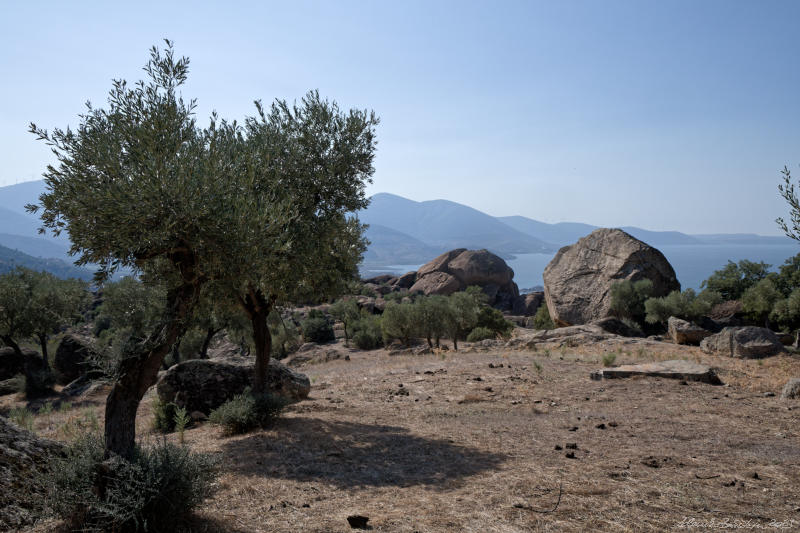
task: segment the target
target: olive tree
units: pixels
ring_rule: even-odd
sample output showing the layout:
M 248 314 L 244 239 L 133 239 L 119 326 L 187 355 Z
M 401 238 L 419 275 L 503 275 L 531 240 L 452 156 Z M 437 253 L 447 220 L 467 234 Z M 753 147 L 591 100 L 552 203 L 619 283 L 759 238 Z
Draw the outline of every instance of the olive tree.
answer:
M 345 281 L 342 272 L 354 270 L 364 246 L 361 224 L 345 215 L 366 205 L 364 182 L 372 174 L 375 116 L 359 110 L 345 114 L 312 92 L 296 107 L 277 101 L 267 113 L 259 103 L 256 115 L 241 125 L 212 116 L 209 126 L 201 128 L 196 124 L 194 100 L 185 101 L 179 91 L 188 76 L 189 59 L 175 57 L 170 41 L 164 50 L 154 47 L 145 69 L 148 79 L 129 86 L 124 80 L 114 80 L 106 110 L 88 105 L 76 130 L 58 129 L 49 132 L 32 124 L 30 130 L 51 147 L 58 161 L 44 172 L 46 191 L 32 211 L 41 208 L 43 225 L 57 234 L 67 230 L 78 265 L 99 263 L 99 279 L 122 267 L 131 267 L 165 287 L 162 317 L 143 340 L 128 344 L 105 405 L 105 453 L 131 457 L 135 449 L 135 418 L 141 398 L 155 380 L 163 360 L 187 328 L 204 285 L 213 282 L 222 285 L 250 316 L 257 350 L 256 386 L 263 386 L 269 354 L 268 313 L 277 301 L 318 293 L 318 287 L 331 288 Z

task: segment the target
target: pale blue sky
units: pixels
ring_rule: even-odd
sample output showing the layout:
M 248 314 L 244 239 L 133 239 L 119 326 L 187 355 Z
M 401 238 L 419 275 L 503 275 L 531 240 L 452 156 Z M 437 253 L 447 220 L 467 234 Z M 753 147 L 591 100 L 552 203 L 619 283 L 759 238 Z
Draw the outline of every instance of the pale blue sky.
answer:
M 184 95 L 198 98 L 201 123 L 213 108 L 224 117 L 240 119 L 253 111 L 252 100 L 295 99 L 314 87 L 343 106 L 369 107 L 381 116 L 375 182 L 368 192 L 390 192 L 418 200 L 446 198 L 498 215 L 522 215 L 549 222 L 578 221 L 607 226 L 633 225 L 690 232 L 748 232 L 778 234 L 773 218 L 786 212 L 776 188 L 783 164 L 800 173 L 800 2 L 752 1 L 597 1 L 585 2 L 282 2 L 178 3 L 0 2 L 0 186 L 38 178 L 51 156 L 26 130 L 30 120 L 46 127 L 73 125 L 85 99 L 103 105 L 112 78 L 139 79 L 150 46 L 169 36 L 179 53 L 191 57 L 191 74 Z

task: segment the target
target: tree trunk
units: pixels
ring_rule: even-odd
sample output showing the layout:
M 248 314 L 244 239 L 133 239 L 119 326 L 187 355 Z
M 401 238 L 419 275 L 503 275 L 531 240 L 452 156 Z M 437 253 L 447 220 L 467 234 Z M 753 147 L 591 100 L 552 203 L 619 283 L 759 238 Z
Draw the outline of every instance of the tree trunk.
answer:
M 272 341 L 267 320 L 275 301 L 275 298 L 267 298 L 262 291 L 251 287 L 245 297 L 241 299 L 240 303 L 250 319 L 253 330 L 253 337 L 255 348 L 255 371 L 253 385 L 254 392 L 258 394 L 265 392 L 267 388 L 267 374 L 271 350 Z
M 144 394 L 156 381 L 157 375 L 164 359 L 176 341 L 185 331 L 185 319 L 192 310 L 199 292 L 199 283 L 195 281 L 169 291 L 167 295 L 167 307 L 162 325 L 141 345 L 141 350 L 125 358 L 120 364 L 119 375 L 110 392 L 106 402 L 104 435 L 105 439 L 105 456 L 118 455 L 128 459 L 132 458 L 135 450 L 135 425 L 138 406 Z
M 210 328 L 207 329 L 206 336 L 202 345 L 201 350 L 199 356 L 200 359 L 207 359 L 207 355 L 209 346 L 214 337 L 221 329 Z
M 17 356 L 21 359 L 25 357 L 24 356 L 18 344 L 8 335 L 3 335 L 5 336 L 0 337 L 6 345 L 12 348 Z
M 50 371 L 50 368 L 48 355 L 47 344 L 48 338 L 46 334 L 40 333 L 38 336 L 42 352 L 42 356 L 44 365 L 44 368 L 48 371 Z

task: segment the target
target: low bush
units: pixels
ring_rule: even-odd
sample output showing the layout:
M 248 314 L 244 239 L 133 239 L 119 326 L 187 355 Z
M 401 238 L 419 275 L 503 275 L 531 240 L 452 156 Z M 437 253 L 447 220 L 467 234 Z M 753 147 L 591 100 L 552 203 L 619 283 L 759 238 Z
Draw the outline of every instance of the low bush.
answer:
M 370 350 L 378 348 L 383 345 L 383 337 L 380 318 L 373 315 L 362 315 L 361 318 L 353 323 L 353 342 L 359 349 L 366 350 Z
M 534 329 L 541 330 L 545 330 L 554 329 L 555 325 L 550 315 L 548 310 L 547 305 L 541 305 L 534 316 L 532 325 Z
M 177 405 L 172 402 L 164 402 L 158 398 L 156 398 L 153 404 L 153 413 L 154 417 L 152 423 L 152 429 L 157 432 L 162 433 L 172 433 L 175 429 L 175 420 Z
M 467 342 L 477 342 L 488 339 L 494 339 L 497 334 L 491 329 L 487 327 L 478 326 L 471 331 L 467 337 Z
M 615 352 L 611 352 L 604 354 L 602 358 L 602 363 L 604 367 L 608 367 L 613 366 L 616 361 L 617 355 Z
M 48 470 L 42 474 L 44 483 L 49 488 L 46 502 L 48 513 L 63 519 L 70 530 L 129 532 L 172 532 L 206 498 L 211 495 L 217 472 L 216 462 L 209 456 L 190 452 L 187 448 L 168 443 L 164 441 L 150 448 L 138 448 L 131 462 L 117 456 L 105 461 L 102 439 L 92 436 L 79 439 L 69 447 L 65 456 L 52 459 Z
M 514 327 L 514 324 L 505 318 L 500 310 L 485 306 L 479 310 L 476 326 L 489 329 L 494 333 L 499 335 L 505 338 L 509 336 Z
M 323 343 L 329 342 L 335 340 L 335 335 L 332 327 L 325 317 L 311 316 L 302 323 L 302 333 L 303 337 L 306 342 Z
M 29 431 L 33 431 L 33 427 L 34 417 L 31 411 L 24 407 L 16 407 L 18 408 L 11 409 L 7 417 L 18 426 Z
M 243 393 L 226 402 L 210 414 L 209 421 L 222 427 L 223 434 L 230 435 L 245 433 L 257 428 L 267 426 L 277 418 L 288 403 L 284 398 L 271 394 L 254 394 L 248 389 Z

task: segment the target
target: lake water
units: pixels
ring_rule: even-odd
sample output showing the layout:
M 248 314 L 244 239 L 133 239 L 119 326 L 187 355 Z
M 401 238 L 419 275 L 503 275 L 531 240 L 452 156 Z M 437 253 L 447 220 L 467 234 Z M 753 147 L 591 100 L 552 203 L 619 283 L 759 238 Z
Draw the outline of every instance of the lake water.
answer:
M 701 283 L 715 271 L 725 266 L 728 260 L 736 262 L 745 259 L 756 262 L 762 261 L 772 265 L 774 271 L 787 259 L 800 253 L 800 244 L 750 245 L 721 244 L 719 245 L 665 245 L 658 247 L 674 268 L 683 289 L 690 288 L 698 290 Z M 537 254 L 521 254 L 507 262 L 515 272 L 514 279 L 520 289 L 543 285 L 542 272 L 555 254 L 551 253 Z M 421 265 L 392 265 L 379 270 L 386 272 L 404 273 L 416 269 Z
M 728 260 L 736 262 L 745 259 L 756 262 L 762 261 L 772 265 L 774 270 L 787 259 L 800 253 L 800 245 L 790 244 L 768 245 L 665 245 L 658 247 L 674 268 L 683 289 L 690 288 L 698 290 L 702 281 L 706 280 L 713 272 L 725 266 Z M 507 262 L 515 271 L 514 280 L 521 289 L 543 284 L 542 275 L 544 269 L 555 254 L 522 254 Z

